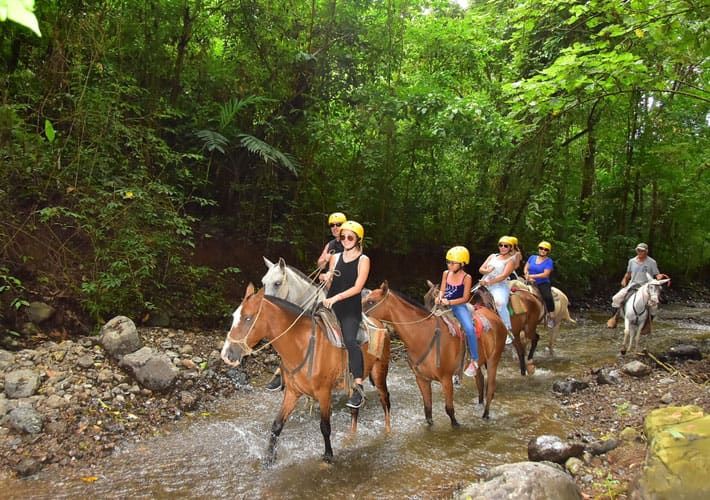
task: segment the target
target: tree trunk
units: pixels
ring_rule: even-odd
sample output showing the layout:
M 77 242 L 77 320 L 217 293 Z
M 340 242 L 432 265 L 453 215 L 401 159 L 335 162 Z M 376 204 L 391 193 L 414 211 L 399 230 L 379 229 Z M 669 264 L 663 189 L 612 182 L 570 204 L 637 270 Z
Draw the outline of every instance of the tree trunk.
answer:
M 190 8 L 186 1 L 183 7 L 183 23 L 181 35 L 178 40 L 176 51 L 177 53 L 174 68 L 174 72 L 171 84 L 170 103 L 174 106 L 181 89 L 181 76 L 184 66 L 184 62 L 188 44 L 192 37 L 192 30 L 195 17 L 190 17 Z M 201 2 L 198 2 L 195 7 L 195 13 L 199 12 L 201 8 Z
M 602 101 L 598 100 L 593 105 L 587 119 L 588 138 L 587 143 L 587 147 L 582 167 L 582 181 L 580 197 L 580 218 L 584 223 L 588 222 L 591 216 L 591 212 L 590 199 L 593 193 L 595 176 L 596 142 L 596 135 L 595 126 L 599 118 L 599 114 L 597 111 L 597 105 Z

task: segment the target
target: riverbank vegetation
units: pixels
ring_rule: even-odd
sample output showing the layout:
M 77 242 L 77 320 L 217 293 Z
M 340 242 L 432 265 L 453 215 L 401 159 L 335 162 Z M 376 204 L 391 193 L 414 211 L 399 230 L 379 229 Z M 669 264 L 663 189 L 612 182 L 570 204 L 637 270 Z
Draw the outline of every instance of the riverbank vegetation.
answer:
M 261 256 L 240 260 L 234 248 L 278 249 L 303 268 L 310 268 L 326 236 L 325 214 L 339 209 L 366 225 L 368 249 L 405 261 L 419 255 L 440 263 L 443 247 L 465 243 L 479 260 L 502 234 L 515 234 L 529 251 L 543 238 L 553 242 L 558 279 L 573 297 L 611 279 L 616 283 L 635 243 L 646 240 L 663 270 L 679 281 L 708 278 L 708 126 L 708 6 L 684 0 L 593 1 L 547 0 L 449 2 L 413 0 L 358 1 L 170 0 L 89 3 L 55 0 L 35 4 L 41 37 L 19 24 L 0 23 L 0 293 L 4 326 L 13 333 L 25 304 L 38 298 L 72 312 L 68 328 L 90 330 L 118 313 L 138 319 L 154 311 L 171 310 L 187 322 L 215 322 L 228 310 L 225 287 L 257 271 L 245 270 Z M 206 266 L 193 252 L 220 240 L 218 266 Z

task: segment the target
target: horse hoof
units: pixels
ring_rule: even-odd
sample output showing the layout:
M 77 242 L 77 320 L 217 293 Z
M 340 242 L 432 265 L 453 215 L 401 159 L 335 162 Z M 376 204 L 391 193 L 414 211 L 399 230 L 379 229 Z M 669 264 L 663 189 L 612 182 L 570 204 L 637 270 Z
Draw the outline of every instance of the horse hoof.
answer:
M 333 455 L 331 454 L 325 454 L 322 456 L 322 460 L 324 464 L 328 464 L 329 465 L 333 464 Z
M 273 457 L 269 457 L 271 458 L 266 458 L 262 460 L 262 468 L 265 469 L 269 469 L 273 466 L 275 462 L 275 458 Z
M 527 365 L 527 369 L 528 375 L 533 375 L 535 372 L 535 365 L 531 363 L 528 363 Z
M 454 421 L 451 422 L 452 427 L 454 428 L 458 428 L 460 427 L 460 423 L 459 422 L 454 420 Z
M 482 418 L 483 419 L 485 420 L 489 420 L 490 418 L 488 411 L 487 411 L 483 413 Z
M 426 419 L 426 422 L 429 427 L 433 426 L 434 422 L 433 423 L 433 419 Z

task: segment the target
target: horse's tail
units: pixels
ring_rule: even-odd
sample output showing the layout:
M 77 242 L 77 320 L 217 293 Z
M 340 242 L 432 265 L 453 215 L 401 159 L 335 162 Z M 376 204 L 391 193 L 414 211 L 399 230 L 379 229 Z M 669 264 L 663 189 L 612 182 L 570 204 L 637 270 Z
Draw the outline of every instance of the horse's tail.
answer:
M 486 287 L 479 284 L 475 288 L 472 295 L 473 299 L 473 304 L 482 306 L 494 312 L 497 312 L 497 309 L 495 305 L 495 301 L 491 293 Z

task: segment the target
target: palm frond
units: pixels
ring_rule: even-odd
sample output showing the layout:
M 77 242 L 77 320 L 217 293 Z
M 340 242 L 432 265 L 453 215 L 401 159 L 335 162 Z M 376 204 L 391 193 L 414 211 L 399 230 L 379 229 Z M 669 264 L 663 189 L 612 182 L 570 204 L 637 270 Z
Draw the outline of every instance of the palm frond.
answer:
M 260 139 L 248 134 L 239 134 L 238 138 L 242 146 L 246 148 L 250 152 L 257 155 L 267 164 L 272 162 L 290 171 L 295 175 L 298 175 L 297 170 L 297 161 L 291 155 L 284 153 Z
M 229 140 L 220 133 L 210 130 L 205 129 L 197 131 L 195 135 L 203 141 L 203 147 L 211 152 L 215 149 L 225 155 L 225 148 L 229 145 Z
M 237 98 L 232 98 L 227 102 L 220 106 L 220 130 L 225 130 L 233 121 L 240 112 L 248 106 L 260 104 L 268 102 L 274 102 L 274 100 L 265 97 L 250 95 L 241 100 Z

